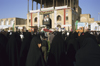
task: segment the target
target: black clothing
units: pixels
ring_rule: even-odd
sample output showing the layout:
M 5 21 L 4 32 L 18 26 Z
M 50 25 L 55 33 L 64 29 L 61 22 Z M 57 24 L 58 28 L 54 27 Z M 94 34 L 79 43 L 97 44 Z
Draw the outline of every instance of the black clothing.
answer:
M 32 37 L 31 33 L 28 33 L 28 32 L 24 34 L 25 39 L 24 37 L 23 42 L 21 46 L 20 56 L 19 65 L 20 66 L 25 66 L 26 60 L 28 53 L 30 45 L 32 38 Z
M 48 59 L 48 65 L 53 66 L 58 66 L 63 65 L 61 63 L 65 61 L 63 59 L 62 61 L 63 55 L 61 55 L 65 53 L 64 45 L 64 41 L 62 37 L 62 35 L 59 31 L 56 36 L 54 38 L 52 42 L 50 51 Z
M 76 55 L 76 66 L 100 66 L 100 48 L 95 41 L 91 38 L 86 38 L 83 42 L 82 44 L 81 42 L 82 45 L 80 49 L 80 51 L 79 49 Z
M 100 33 L 97 38 L 98 42 L 99 45 L 100 43 Z
M 39 47 L 38 48 L 38 43 L 41 43 L 40 37 L 39 39 L 36 35 L 35 38 L 34 36 L 31 42 L 28 54 L 26 62 L 26 66 L 45 66 L 44 60 L 42 54 L 42 53 Z
M 42 43 L 42 48 L 44 45 L 47 49 L 48 51 L 48 42 L 45 40 L 43 40 Z
M 19 57 L 20 53 L 21 41 L 21 39 L 18 33 L 13 33 L 8 42 L 6 51 L 8 56 L 9 61 L 9 65 L 7 66 L 18 66 Z
M 74 66 L 74 63 L 73 62 L 77 61 L 75 59 L 75 55 L 78 49 L 79 49 L 78 46 L 77 37 L 78 39 L 78 34 L 76 32 L 71 35 L 70 36 L 68 40 L 67 38 L 67 63 L 66 61 L 67 65 L 68 66 Z
M 8 40 L 6 36 L 0 33 L 0 66 L 7 66 L 8 64 L 8 60 L 6 54 L 6 47 Z

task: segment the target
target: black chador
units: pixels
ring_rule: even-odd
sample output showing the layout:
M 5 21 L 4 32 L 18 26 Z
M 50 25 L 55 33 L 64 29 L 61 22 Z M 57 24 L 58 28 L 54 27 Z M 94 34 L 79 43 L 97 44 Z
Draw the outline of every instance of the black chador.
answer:
M 7 66 L 8 64 L 7 58 L 5 57 L 7 57 L 6 54 L 6 47 L 8 40 L 6 36 L 0 33 L 0 66 Z
M 26 62 L 26 66 L 45 66 L 45 62 L 44 64 L 45 61 L 44 61 L 41 49 L 38 47 L 38 44 L 42 44 L 41 43 L 40 37 L 39 39 L 36 35 L 35 38 L 34 36 L 31 42 L 28 54 Z
M 20 52 L 21 40 L 21 39 L 18 33 L 13 33 L 8 42 L 6 51 L 8 56 L 9 62 L 9 66 L 18 66 L 19 56 Z
M 65 51 L 64 46 L 64 38 L 63 40 L 61 32 L 58 32 L 57 35 L 56 34 L 52 42 L 49 55 L 48 60 L 48 65 L 53 66 L 61 66 L 63 61 L 65 60 L 63 59 L 62 61 L 62 57 L 65 55 L 63 55 Z
M 96 42 L 94 42 L 96 41 L 91 38 L 87 38 L 89 37 L 85 38 L 85 40 L 80 44 L 82 44 L 80 50 L 78 50 L 78 52 L 76 54 L 76 66 L 100 66 L 100 48 Z
M 21 47 L 20 55 L 19 66 L 25 66 L 27 56 L 29 49 L 32 38 L 32 37 L 31 33 L 27 32 L 24 34 L 24 37 Z
M 66 61 L 67 65 L 68 66 L 74 66 L 73 62 L 75 62 L 75 56 L 76 52 L 78 49 L 78 43 L 76 39 L 78 35 L 79 34 L 75 33 L 71 35 L 67 45 L 67 63 Z M 75 34 L 76 34 L 76 35 L 75 36 Z

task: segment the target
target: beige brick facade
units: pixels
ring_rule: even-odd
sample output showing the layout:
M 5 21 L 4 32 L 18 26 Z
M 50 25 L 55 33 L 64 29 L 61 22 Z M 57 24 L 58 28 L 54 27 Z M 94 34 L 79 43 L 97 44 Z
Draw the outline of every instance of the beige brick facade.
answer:
M 16 27 L 26 27 L 27 29 L 27 20 L 26 19 L 18 18 L 14 17 L 16 18 L 8 18 L 0 19 L 0 29 L 3 29 L 7 31 L 10 30 L 12 31 L 13 29 L 14 26 L 14 31 L 16 31 Z

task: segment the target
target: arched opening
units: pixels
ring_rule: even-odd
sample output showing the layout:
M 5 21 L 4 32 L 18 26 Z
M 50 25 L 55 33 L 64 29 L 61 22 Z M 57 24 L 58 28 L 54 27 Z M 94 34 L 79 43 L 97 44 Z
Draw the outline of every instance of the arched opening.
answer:
M 37 22 L 37 17 L 35 17 L 34 22 Z
M 5 22 L 5 25 L 9 25 L 9 23 L 8 18 Z
M 1 19 L 0 25 L 4 25 L 4 21 L 2 20 Z
M 12 18 L 10 21 L 10 25 L 13 25 L 14 24 L 14 20 Z
M 57 21 L 61 21 L 61 16 L 59 14 L 57 17 Z
M 61 25 L 59 24 L 58 23 L 57 27 L 61 28 Z

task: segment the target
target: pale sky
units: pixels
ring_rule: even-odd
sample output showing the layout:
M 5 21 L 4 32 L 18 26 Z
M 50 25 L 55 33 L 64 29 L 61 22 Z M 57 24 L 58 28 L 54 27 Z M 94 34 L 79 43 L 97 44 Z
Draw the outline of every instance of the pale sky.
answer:
M 5 18 L 10 18 L 14 17 L 25 18 L 26 20 L 27 16 L 27 0 L 0 0 L 0 19 Z M 80 6 L 82 10 L 82 14 L 91 14 L 91 18 L 94 18 L 97 22 L 98 18 L 98 13 L 100 13 L 100 4 L 100 0 L 79 0 L 79 6 Z M 29 8 L 30 11 L 32 8 L 31 4 L 32 6 L 32 2 L 31 1 L 33 0 L 29 0 L 29 5 L 30 3 Z M 34 10 L 36 8 L 35 4 L 36 4 L 34 1 Z M 100 14 L 99 15 L 99 21 L 100 19 Z

